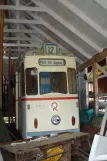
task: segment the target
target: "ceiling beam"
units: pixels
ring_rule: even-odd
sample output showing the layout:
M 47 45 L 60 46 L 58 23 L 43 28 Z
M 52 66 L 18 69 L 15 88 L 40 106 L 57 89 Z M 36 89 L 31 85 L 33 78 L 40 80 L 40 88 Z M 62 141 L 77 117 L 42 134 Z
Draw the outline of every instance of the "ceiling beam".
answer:
M 33 33 L 31 34 L 36 33 L 38 32 L 36 30 L 24 29 L 4 29 L 5 34 L 6 33 L 10 33 L 8 32 L 13 33 Z
M 66 0 L 58 0 L 59 2 L 65 6 L 77 16 L 85 22 L 95 30 L 99 33 L 106 38 L 107 38 L 107 31 L 102 28 L 101 26 L 96 23 L 85 14 L 83 13 L 85 12 L 83 12 L 77 7 L 73 4 L 72 4 Z M 101 2 L 102 4 L 102 1 Z
M 44 32 L 40 29 L 33 25 L 33 26 L 29 24 L 31 28 L 34 27 L 33 29 L 36 30 L 39 34 L 43 34 L 41 35 L 50 41 L 54 43 L 58 44 L 59 48 L 61 48 L 65 50 L 68 50 L 70 53 L 71 51 L 65 48 L 59 43 L 56 41 L 51 37 Z M 83 61 L 77 57 L 76 60 L 80 65 L 81 63 L 82 65 Z M 24 13 L 23 12 L 23 14 L 24 14 Z M 35 20 L 35 17 L 34 18 Z M 37 18 L 38 20 L 38 17 Z M 72 53 L 72 55 L 73 55 L 73 54 Z
M 107 48 L 103 50 L 104 51 L 94 56 L 95 57 L 95 61 L 98 62 L 106 58 L 107 56 Z
M 40 29 L 33 25 L 29 25 L 29 27 L 35 30 L 41 35 L 51 42 L 57 44 L 59 48 L 67 51 L 69 50 L 64 47 L 59 43 L 53 39 L 53 38 L 46 34 L 46 32 L 44 32 Z M 84 63 L 83 62 L 81 59 L 77 58 L 76 57 L 76 61 L 80 64 Z M 22 26 L 22 25 L 21 24 L 21 26 Z M 23 25 L 23 27 L 24 27 L 24 26 Z M 71 52 L 71 51 L 70 50 L 70 52 Z M 72 54 L 73 56 L 73 53 Z
M 20 6 L 10 5 L 0 5 L 0 10 L 8 10 L 21 11 L 27 11 L 40 12 L 44 12 L 43 8 L 38 7 L 34 7 L 22 6 L 18 5 Z
M 107 10 L 107 1 L 105 0 L 100 1 L 102 0 L 95 0 L 96 4 L 97 3 L 102 7 Z
M 29 27 L 30 27 L 34 30 L 19 29 L 21 30 L 12 29 L 14 30 L 10 29 L 7 29 L 3 32 L 13 32 L 11 31 L 15 32 L 24 33 L 25 30 L 25 33 L 37 33 L 37 32 L 47 39 L 51 42 L 57 44 L 58 44 L 59 48 L 64 50 L 68 50 L 66 49 L 52 38 L 40 29 L 33 25 L 29 25 Z M 4 37 L 4 40 L 11 40 L 9 39 L 14 40 L 21 40 L 30 41 L 34 40 L 37 41 L 34 39 L 37 39 L 37 37 L 33 38 L 28 38 L 24 37 L 26 38 L 21 37 L 23 38 L 11 37 Z M 77 60 L 80 64 L 84 62 L 78 58 L 77 59 Z M 18 49 L 16 50 L 19 51 L 24 51 L 22 50 Z M 26 28 L 22 25 L 21 26 L 22 28 Z M 12 49 L 12 52 L 14 50 L 15 52 L 16 49 Z
M 4 48 L 5 47 L 9 46 L 14 47 L 36 47 L 34 48 L 38 47 L 36 48 L 41 48 L 40 45 L 36 44 L 38 43 L 34 44 L 24 44 L 12 43 L 3 43 Z
M 6 19 L 5 17 L 4 22 L 7 23 L 14 23 L 18 24 L 16 23 L 25 24 L 40 24 L 40 22 L 36 20 L 32 20 L 22 19 Z
M 22 37 L 4 37 L 3 40 L 8 40 L 21 41 L 31 41 L 40 42 L 36 40 L 38 39 L 37 38 L 31 37 L 32 38 Z
M 48 40 L 52 43 L 58 44 L 59 48 L 66 49 L 56 41 L 51 37 L 50 36 L 45 33 L 47 32 L 44 32 L 40 29 L 33 25 L 29 25 L 29 27 L 33 29 L 42 36 Z
M 33 3 L 31 1 L 26 3 L 27 2 L 25 2 L 22 0 L 19 1 L 23 4 L 23 5 L 28 6 L 31 4 Z M 13 1 L 14 1 L 15 0 L 13 0 Z
M 22 41 L 29 41 L 29 43 L 33 43 L 31 42 L 39 44 L 37 43 L 39 43 L 41 47 L 43 43 L 43 40 L 39 38 L 40 37 L 36 34 L 37 35 L 33 34 L 29 33 L 31 34 L 27 33 L 29 36 L 29 37 L 25 35 L 27 34 L 23 33 L 24 34 L 21 33 L 17 34 L 16 32 L 16 36 L 19 36 L 15 38 L 17 39 L 18 37 L 19 39 L 19 44 L 21 40 Z M 23 25 L 20 25 L 21 28 Z
M 27 42 L 25 41 L 29 41 L 29 42 L 31 45 L 33 41 L 33 44 L 38 44 L 37 48 L 38 47 L 40 47 L 40 49 L 43 43 L 43 41 L 41 39 L 37 38 L 37 36 L 33 34 L 29 34 L 27 31 L 27 35 L 28 33 L 30 37 L 26 36 L 25 33 L 18 33 L 20 34 L 16 33 L 16 36 L 18 37 L 6 37 L 3 39 L 8 40 L 8 39 L 11 40 L 9 39 L 16 41 L 18 41 L 17 44 L 21 44 L 20 41 L 24 44 Z M 22 30 L 23 31 L 22 27 L 21 29 L 18 28 L 17 30 Z M 20 50 L 20 46 L 18 46 L 18 50 Z M 20 25 L 21 28 L 23 25 Z M 35 46 L 34 45 L 34 47 L 35 47 Z
M 24 52 L 28 50 L 29 49 L 11 49 L 11 52 Z M 8 49 L 4 49 L 4 53 L 9 51 L 8 50 Z
M 86 67 L 87 68 L 92 65 L 94 61 L 92 57 L 91 59 L 88 60 L 79 66 L 77 67 L 76 71 L 79 72 L 83 71 Z
M 17 7 L 20 5 L 20 0 L 15 0 L 15 3 Z M 9 5 L 8 4 L 8 6 L 9 6 Z
M 69 21 L 64 19 L 54 11 L 39 1 L 32 0 L 32 2 L 38 5 L 39 7 L 44 8 L 44 10 L 58 21 L 65 27 L 72 32 L 83 41 L 89 45 L 91 47 L 98 52 L 101 52 L 103 49 L 98 46 L 95 42 L 89 39 L 89 38 L 79 31 L 72 25 L 68 22 Z
M 4 61 L 5 60 L 9 59 L 9 57 L 5 56 L 3 56 Z M 18 57 L 11 57 L 11 59 L 16 60 L 14 59 L 18 59 Z
M 41 25 L 42 24 L 47 28 L 58 36 L 72 47 L 75 49 L 85 57 L 89 59 L 91 58 L 90 54 L 87 53 L 80 47 L 72 41 L 69 39 L 63 34 L 58 30 L 53 27 L 53 26 L 46 22 L 46 20 L 44 21 L 41 17 L 39 18 L 38 16 L 40 23 L 41 21 Z M 34 19 L 36 16 L 37 15 L 31 14 L 30 14 Z
M 78 60 L 80 59 L 78 57 L 77 60 L 79 63 L 82 63 L 82 60 Z M 16 21 L 15 20 L 15 22 L 16 22 Z

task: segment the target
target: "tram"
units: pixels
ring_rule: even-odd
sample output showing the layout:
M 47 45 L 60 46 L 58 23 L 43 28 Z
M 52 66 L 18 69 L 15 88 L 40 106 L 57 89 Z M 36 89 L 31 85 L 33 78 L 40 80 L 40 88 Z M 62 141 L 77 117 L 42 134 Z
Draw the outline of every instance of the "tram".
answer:
M 43 55 L 39 54 L 40 55 L 35 55 L 33 50 L 26 52 L 28 53 L 21 59 L 16 71 L 16 127 L 20 132 L 24 139 L 33 137 L 37 136 L 52 135 L 56 133 L 59 133 L 67 131 L 72 132 L 79 132 L 79 116 L 78 99 L 76 83 L 76 62 L 75 57 L 66 56 L 48 55 L 47 54 Z

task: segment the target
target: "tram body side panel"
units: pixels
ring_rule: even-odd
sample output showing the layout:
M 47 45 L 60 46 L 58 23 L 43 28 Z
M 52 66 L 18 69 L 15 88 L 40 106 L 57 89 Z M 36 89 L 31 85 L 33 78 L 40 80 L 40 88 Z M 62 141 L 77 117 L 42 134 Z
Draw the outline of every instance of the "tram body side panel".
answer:
M 80 131 L 79 130 L 79 110 L 77 106 L 76 108 L 77 99 L 72 99 L 70 100 L 58 100 L 56 101 L 50 100 L 32 101 L 22 101 L 22 125 L 21 129 L 23 138 L 31 137 L 33 136 L 37 136 L 41 135 L 41 131 L 43 135 L 45 132 L 60 131 L 68 130 L 74 132 Z M 51 120 L 53 116 L 54 116 L 57 115 L 59 116 L 61 120 L 59 124 L 58 125 L 54 125 Z M 58 111 L 56 110 L 53 111 L 53 108 L 51 108 L 52 103 L 53 103 L 56 102 L 58 105 Z M 38 121 L 38 126 L 36 129 L 34 126 L 34 120 L 37 119 Z M 75 125 L 72 125 L 72 117 L 75 117 Z M 54 106 L 55 108 L 55 103 Z

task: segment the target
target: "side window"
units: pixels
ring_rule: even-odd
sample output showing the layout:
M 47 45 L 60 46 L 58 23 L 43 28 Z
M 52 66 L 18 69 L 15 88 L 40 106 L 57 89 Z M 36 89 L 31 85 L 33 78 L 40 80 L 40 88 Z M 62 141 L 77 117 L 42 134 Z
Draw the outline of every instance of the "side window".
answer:
M 69 93 L 72 94 L 76 94 L 77 93 L 76 80 L 76 73 L 75 69 L 69 68 L 68 69 L 68 83 Z
M 37 95 L 38 93 L 38 88 L 37 75 L 37 69 L 35 68 L 27 68 L 26 71 L 26 94 L 29 95 Z
M 25 96 L 25 82 L 24 69 L 24 63 L 22 63 L 21 66 L 21 79 L 20 77 L 21 81 L 21 96 Z

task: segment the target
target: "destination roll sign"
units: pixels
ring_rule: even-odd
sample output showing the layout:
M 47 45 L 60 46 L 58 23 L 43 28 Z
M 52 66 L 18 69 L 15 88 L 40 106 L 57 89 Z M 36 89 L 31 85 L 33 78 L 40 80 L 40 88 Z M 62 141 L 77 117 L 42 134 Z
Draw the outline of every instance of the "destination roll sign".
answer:
M 63 59 L 39 59 L 39 65 L 44 66 L 64 66 L 65 64 L 65 60 Z

